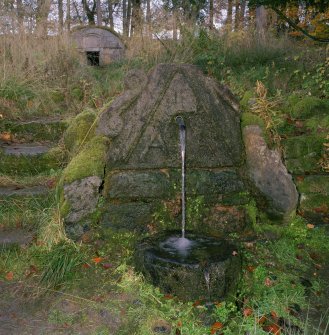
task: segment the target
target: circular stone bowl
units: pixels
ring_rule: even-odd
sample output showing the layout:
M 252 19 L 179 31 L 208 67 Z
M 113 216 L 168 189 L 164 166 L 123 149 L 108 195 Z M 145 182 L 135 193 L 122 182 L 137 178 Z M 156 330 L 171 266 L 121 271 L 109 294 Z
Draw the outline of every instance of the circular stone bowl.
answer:
M 140 242 L 137 246 L 135 256 L 136 269 L 142 272 L 146 278 L 166 294 L 172 294 L 184 301 L 194 301 L 198 300 L 217 301 L 231 295 L 235 295 L 236 286 L 241 273 L 242 264 L 240 255 L 237 251 L 237 247 L 227 240 L 210 237 L 200 236 L 187 231 L 186 235 L 187 239 L 181 239 L 181 231 L 168 231 L 145 239 Z

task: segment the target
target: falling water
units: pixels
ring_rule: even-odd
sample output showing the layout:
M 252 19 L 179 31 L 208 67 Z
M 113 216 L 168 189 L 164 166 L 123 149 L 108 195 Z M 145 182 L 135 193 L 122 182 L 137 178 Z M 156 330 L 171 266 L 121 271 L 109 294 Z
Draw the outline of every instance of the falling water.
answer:
M 182 117 L 177 115 L 176 120 L 176 121 L 179 126 L 179 135 L 180 139 L 181 157 L 182 165 L 181 172 L 182 170 L 181 187 L 181 192 L 182 212 L 182 239 L 185 239 L 185 232 L 186 216 L 185 195 L 185 145 L 186 129 L 184 121 Z

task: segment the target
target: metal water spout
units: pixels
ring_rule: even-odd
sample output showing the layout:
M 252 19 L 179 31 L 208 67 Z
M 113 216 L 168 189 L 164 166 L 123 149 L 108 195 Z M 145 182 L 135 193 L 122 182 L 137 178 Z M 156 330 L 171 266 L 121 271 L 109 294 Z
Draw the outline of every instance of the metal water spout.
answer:
M 182 167 L 181 168 L 181 192 L 182 214 L 182 238 L 185 238 L 186 213 L 185 196 L 185 158 L 186 136 L 186 128 L 184 120 L 182 116 L 176 116 L 176 121 L 179 126 L 179 132 L 180 142 Z

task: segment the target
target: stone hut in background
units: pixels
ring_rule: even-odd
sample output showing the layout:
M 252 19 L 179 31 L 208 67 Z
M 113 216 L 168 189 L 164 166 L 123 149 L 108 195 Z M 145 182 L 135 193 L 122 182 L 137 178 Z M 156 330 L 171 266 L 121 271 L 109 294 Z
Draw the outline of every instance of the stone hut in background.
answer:
M 87 26 L 85 27 L 80 27 L 76 28 L 72 35 L 73 40 L 79 52 L 85 56 L 87 60 L 90 65 L 106 65 L 114 61 L 120 60 L 124 57 L 125 51 L 125 47 L 118 34 L 112 30 L 106 27 Z

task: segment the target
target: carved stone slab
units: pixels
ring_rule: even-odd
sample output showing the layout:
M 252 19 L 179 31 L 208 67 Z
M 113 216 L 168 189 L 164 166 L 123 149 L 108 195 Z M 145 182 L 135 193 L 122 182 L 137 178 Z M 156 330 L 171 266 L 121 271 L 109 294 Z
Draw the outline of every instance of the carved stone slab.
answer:
M 113 138 L 108 155 L 108 167 L 118 169 L 144 169 L 180 167 L 180 160 L 178 130 L 174 117 L 181 115 L 185 120 L 187 131 L 187 166 L 197 168 L 212 168 L 238 166 L 242 160 L 242 143 L 239 119 L 239 112 L 232 103 L 232 96 L 225 88 L 220 86 L 212 80 L 205 77 L 201 71 L 191 65 L 161 64 L 156 67 L 146 80 L 142 76 L 139 84 L 135 88 L 130 86 L 124 97 L 131 97 L 130 101 L 119 104 L 117 109 L 111 108 L 101 115 L 99 126 L 96 132 Z M 128 94 L 133 90 L 135 94 Z

